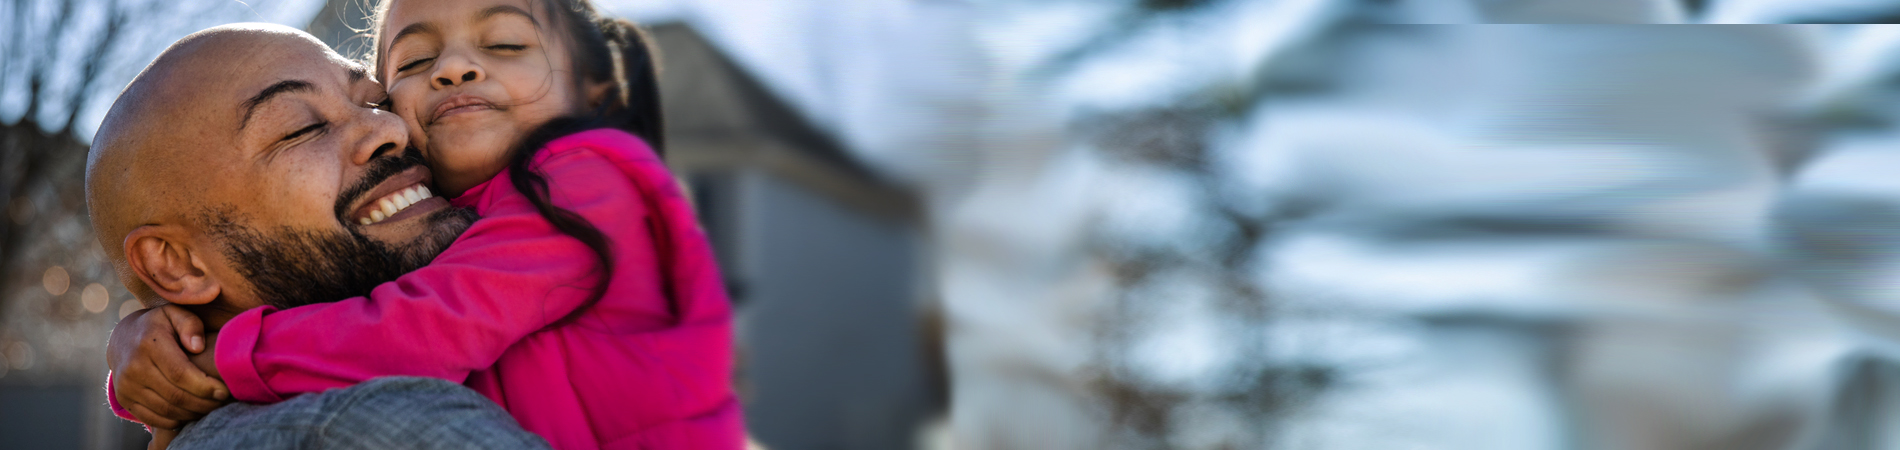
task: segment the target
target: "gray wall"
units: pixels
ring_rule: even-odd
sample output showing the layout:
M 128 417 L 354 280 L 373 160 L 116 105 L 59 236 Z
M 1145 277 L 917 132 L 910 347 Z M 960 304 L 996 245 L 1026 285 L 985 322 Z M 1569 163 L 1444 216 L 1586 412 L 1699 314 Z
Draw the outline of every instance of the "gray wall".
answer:
M 743 282 L 745 293 L 740 318 L 748 425 L 757 440 L 776 450 L 823 449 L 890 449 L 911 447 L 914 429 L 930 409 L 917 326 L 918 247 L 914 227 L 866 215 L 760 171 L 747 170 L 731 177 L 730 210 L 735 211 L 728 245 L 737 245 L 730 275 Z

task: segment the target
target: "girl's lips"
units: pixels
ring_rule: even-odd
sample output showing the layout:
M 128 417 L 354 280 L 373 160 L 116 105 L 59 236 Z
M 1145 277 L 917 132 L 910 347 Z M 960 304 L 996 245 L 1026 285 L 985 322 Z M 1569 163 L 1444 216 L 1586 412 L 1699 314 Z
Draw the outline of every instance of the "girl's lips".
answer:
M 464 94 L 451 97 L 438 104 L 431 114 L 429 123 L 433 124 L 450 116 L 486 110 L 496 109 L 492 103 L 475 96 Z
M 449 117 L 464 113 L 493 109 L 490 106 L 477 104 L 478 105 L 469 105 L 452 108 L 441 113 L 436 116 L 435 122 L 439 122 Z

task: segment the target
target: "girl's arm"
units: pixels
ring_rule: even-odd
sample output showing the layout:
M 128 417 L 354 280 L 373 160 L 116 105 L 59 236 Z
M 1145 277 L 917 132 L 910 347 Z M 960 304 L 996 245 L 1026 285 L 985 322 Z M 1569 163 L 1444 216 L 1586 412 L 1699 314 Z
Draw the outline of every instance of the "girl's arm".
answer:
M 245 312 L 225 325 L 216 344 L 216 363 L 235 398 L 250 402 L 274 402 L 296 394 L 352 385 L 378 376 L 397 375 L 428 376 L 462 383 L 471 372 L 491 367 L 510 346 L 567 315 L 589 298 L 590 289 L 599 278 L 593 252 L 579 241 L 555 231 L 507 181 L 503 173 L 476 208 L 484 215 L 429 265 L 375 288 L 370 296 L 280 310 L 267 307 Z M 548 178 L 552 203 L 577 213 L 608 235 L 618 265 L 652 264 L 655 245 L 647 228 L 649 205 L 625 167 L 604 157 L 601 150 L 562 138 L 543 151 L 539 167 Z M 652 267 L 619 267 L 615 289 L 660 289 L 659 271 Z M 665 321 L 669 310 L 664 304 L 632 305 L 638 316 Z M 641 154 L 652 155 L 636 139 Z

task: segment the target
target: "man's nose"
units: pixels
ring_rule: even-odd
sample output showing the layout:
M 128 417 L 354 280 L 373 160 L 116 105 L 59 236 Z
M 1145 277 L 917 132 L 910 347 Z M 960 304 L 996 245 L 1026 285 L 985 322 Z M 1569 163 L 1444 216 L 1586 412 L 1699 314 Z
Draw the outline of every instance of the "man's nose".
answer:
M 432 84 L 437 89 L 441 89 L 479 81 L 485 78 L 485 74 L 481 67 L 467 58 L 461 57 L 444 57 L 439 62 L 436 71 L 433 75 Z
M 406 126 L 396 114 L 390 112 L 366 108 L 362 113 L 364 117 L 360 122 L 362 131 L 356 142 L 352 143 L 348 150 L 352 153 L 351 160 L 358 165 L 366 165 L 378 158 L 400 156 L 408 144 L 408 132 Z

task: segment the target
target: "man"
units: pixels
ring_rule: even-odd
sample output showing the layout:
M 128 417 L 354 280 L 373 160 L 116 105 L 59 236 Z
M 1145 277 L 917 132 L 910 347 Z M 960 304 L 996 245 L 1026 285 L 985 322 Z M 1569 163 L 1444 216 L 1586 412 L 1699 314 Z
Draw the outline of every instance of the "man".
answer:
M 173 44 L 130 84 L 113 105 L 94 140 L 87 168 L 87 197 L 95 231 L 124 284 L 150 308 L 122 321 L 188 325 L 182 314 L 189 310 L 212 332 L 239 313 L 262 305 L 289 307 L 356 296 L 429 262 L 473 221 L 472 213 L 440 202 L 420 203 L 375 227 L 359 227 L 343 218 L 392 186 L 429 182 L 429 172 L 408 147 L 405 125 L 394 114 L 376 109 L 384 92 L 363 70 L 302 31 L 274 25 L 241 24 L 200 31 Z M 420 379 L 380 380 L 266 406 L 241 405 L 219 408 L 229 392 L 204 372 L 216 373 L 203 341 L 115 332 L 112 347 L 188 348 L 198 363 L 159 362 L 157 371 L 114 372 L 114 378 L 141 377 L 157 388 L 113 393 L 112 402 L 154 428 L 157 448 L 189 417 L 211 414 L 176 437 L 180 447 L 245 448 L 291 446 L 386 448 L 545 448 L 545 442 L 523 430 L 491 401 L 452 382 Z M 176 336 L 196 335 L 197 329 L 176 329 Z M 116 369 L 126 361 L 108 361 Z

